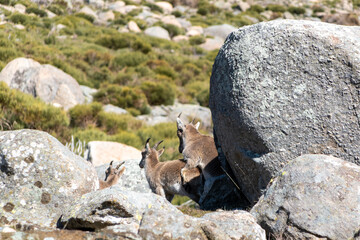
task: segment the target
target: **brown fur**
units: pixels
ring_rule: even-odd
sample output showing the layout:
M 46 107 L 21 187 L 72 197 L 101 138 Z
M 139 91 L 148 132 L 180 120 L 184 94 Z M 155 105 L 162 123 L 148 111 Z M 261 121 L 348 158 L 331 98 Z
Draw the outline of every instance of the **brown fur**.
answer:
M 125 167 L 123 167 L 120 171 L 119 169 L 122 164 L 124 164 L 124 162 L 120 163 L 116 168 L 113 168 L 112 165 L 113 161 L 111 161 L 105 173 L 106 174 L 104 182 L 103 180 L 99 180 L 99 190 L 115 185 L 118 181 L 121 176 L 124 172 L 125 171 Z
M 163 162 L 158 161 L 160 156 L 161 156 L 165 149 L 157 150 L 156 151 L 156 147 L 162 142 L 157 143 L 153 148 L 150 148 L 148 139 L 142 152 L 142 158 L 139 164 L 140 168 L 145 168 L 146 177 L 150 187 L 153 192 L 166 198 L 170 202 L 171 202 L 175 194 L 187 196 L 198 203 L 200 196 L 199 191 L 201 191 L 201 178 L 199 169 L 195 168 L 188 174 L 190 180 L 188 184 L 184 184 L 181 177 L 181 169 L 185 166 L 185 162 L 181 160 L 175 160 Z
M 178 116 L 177 121 L 177 134 L 180 141 L 179 150 L 183 155 L 184 159 L 186 163 L 185 167 L 181 171 L 182 176 L 185 182 L 189 181 L 189 178 L 187 177 L 189 170 L 198 167 L 202 172 L 205 181 L 210 178 L 223 174 L 221 167 L 220 161 L 218 159 L 218 153 L 213 138 L 202 134 L 197 130 L 199 123 L 195 125 L 191 123 L 185 125 Z

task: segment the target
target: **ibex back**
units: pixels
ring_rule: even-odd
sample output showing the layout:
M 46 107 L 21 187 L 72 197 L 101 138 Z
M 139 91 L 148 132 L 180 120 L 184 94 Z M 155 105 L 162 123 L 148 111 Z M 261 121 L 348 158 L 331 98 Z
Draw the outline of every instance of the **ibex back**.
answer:
M 187 175 L 189 170 L 198 167 L 201 169 L 205 181 L 212 177 L 218 176 L 223 174 L 221 169 L 221 165 L 218 159 L 218 153 L 214 141 L 212 137 L 201 134 L 198 130 L 199 122 L 195 125 L 192 123 L 184 124 L 180 118 L 181 112 L 177 119 L 177 135 L 180 141 L 179 148 L 179 152 L 183 154 L 184 159 L 186 163 L 185 167 L 182 169 L 181 173 L 185 182 L 189 181 Z

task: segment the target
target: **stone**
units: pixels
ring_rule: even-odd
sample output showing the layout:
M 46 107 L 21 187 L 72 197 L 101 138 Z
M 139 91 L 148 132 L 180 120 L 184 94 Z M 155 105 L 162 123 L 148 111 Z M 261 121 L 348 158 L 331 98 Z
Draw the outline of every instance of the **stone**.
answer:
M 171 3 L 163 1 L 158 1 L 160 2 L 155 2 L 156 5 L 162 9 L 164 14 L 171 14 L 173 10 L 173 7 Z
M 15 24 L 14 26 L 16 29 L 23 30 L 25 29 L 25 26 L 21 24 Z
M 360 109 L 358 89 L 360 82 L 360 29 L 310 21 L 277 20 L 245 27 L 231 33 L 216 57 L 210 82 L 210 104 L 217 146 L 224 153 L 242 191 L 250 202 L 254 204 L 258 199 L 270 180 L 284 165 L 288 160 L 305 153 L 319 153 L 332 155 L 360 165 L 359 115 Z
M 55 227 L 58 219 L 71 204 L 75 199 L 80 197 L 84 194 L 93 191 L 99 187 L 98 177 L 94 168 L 91 164 L 69 150 L 53 137 L 47 133 L 35 130 L 17 130 L 15 131 L 4 131 L 0 132 L 0 190 L 1 194 L 0 205 L 1 224 L 24 225 L 36 225 L 44 227 Z
M 20 13 L 25 14 L 26 10 L 26 7 L 24 5 L 20 4 L 15 4 L 14 8 L 16 8 L 14 9 Z
M 174 39 L 171 39 L 175 42 L 188 41 L 189 39 L 189 37 L 184 35 L 178 35 L 172 38 Z
M 232 32 L 238 29 L 228 24 L 223 24 L 221 25 L 215 25 L 208 27 L 204 29 L 204 35 L 209 35 L 214 37 L 218 37 L 223 39 L 225 40 L 228 35 Z
M 264 240 L 266 239 L 265 230 L 260 227 L 257 223 L 255 218 L 248 212 L 239 210 L 232 211 L 219 211 L 208 213 L 200 218 L 211 222 L 212 223 L 203 227 L 204 231 L 210 232 L 214 236 L 218 235 L 224 237 L 220 239 L 230 239 L 234 240 L 249 239 L 255 239 Z
M 31 94 L 35 97 L 38 97 L 44 101 L 50 103 L 64 107 L 66 110 L 78 104 L 81 104 L 85 101 L 79 85 L 75 79 L 61 70 L 51 65 L 41 65 L 37 62 L 31 59 L 25 58 L 17 58 L 7 64 L 0 74 L 0 81 L 4 81 L 11 88 L 19 90 L 25 93 Z
M 200 26 L 191 26 L 193 27 L 190 27 L 187 29 L 186 36 L 192 37 L 190 36 L 202 35 L 204 32 L 203 28 Z
M 115 185 L 124 190 L 126 190 L 143 193 L 150 193 L 151 191 L 145 175 L 145 171 L 139 167 L 140 159 L 130 159 L 125 161 L 125 163 L 121 166 L 125 166 L 125 170 L 123 174 Z M 96 169 L 99 179 L 104 180 L 105 178 L 105 170 L 109 167 L 109 163 L 107 163 L 96 167 Z M 116 166 L 123 161 L 114 161 L 112 166 Z
M 182 28 L 186 29 L 191 27 L 192 26 L 191 22 L 183 18 L 176 18 L 179 23 L 180 23 Z
M 15 7 L 10 6 L 6 5 L 4 5 L 0 4 L 0 8 L 2 8 L 6 10 L 12 12 L 10 13 L 14 13 L 16 11 Z
M 132 5 L 126 5 L 126 6 L 119 8 L 115 11 L 117 11 L 122 14 L 126 14 L 130 12 L 139 8 L 138 6 Z
M 145 35 L 151 36 L 154 37 L 163 39 L 170 40 L 170 38 L 169 34 L 167 30 L 159 26 L 154 26 L 156 27 L 152 27 L 148 28 L 144 31 Z
M 56 14 L 46 9 L 45 11 L 46 11 L 48 19 L 49 18 L 53 18 L 57 16 Z
M 128 114 L 128 113 L 125 109 L 109 104 L 108 104 L 104 106 L 103 107 L 104 112 L 110 113 L 121 114 Z
M 83 13 L 88 15 L 94 17 L 95 21 L 98 17 L 95 11 L 90 8 L 91 7 L 85 6 L 79 10 L 79 13 Z
M 87 160 L 91 162 L 95 166 L 99 166 L 103 164 L 108 163 L 113 160 L 117 161 L 121 161 L 133 159 L 138 159 L 140 162 L 141 156 L 141 152 L 137 149 L 133 147 L 123 144 L 115 142 L 103 141 L 90 141 L 88 144 L 88 148 L 86 153 L 84 154 Z
M 87 0 L 90 6 L 93 6 L 94 8 L 101 9 L 105 7 L 105 3 L 104 0 Z
M 98 20 L 102 23 L 108 23 L 106 22 L 111 21 L 115 19 L 115 15 L 114 15 L 113 11 L 109 10 L 109 11 L 99 13 L 98 16 Z
M 175 16 L 171 15 L 166 15 L 168 16 L 163 16 L 160 21 L 164 23 L 165 24 L 169 24 L 174 25 L 180 28 L 182 28 L 182 26 L 180 22 L 179 22 Z
M 215 49 L 220 49 L 221 47 L 224 43 L 224 39 L 217 37 L 213 38 L 207 38 L 205 42 L 206 43 L 204 43 L 200 45 L 199 46 L 204 49 L 208 51 L 217 50 Z
M 155 106 L 151 107 L 151 113 L 148 115 L 141 115 L 136 118 L 142 120 L 146 122 L 146 124 L 153 125 L 163 122 L 173 122 L 176 127 L 176 119 L 179 114 L 182 113 L 182 119 L 187 119 L 183 122 L 186 124 L 196 118 L 196 119 L 200 121 L 200 127 L 209 131 L 212 131 L 212 125 L 211 112 L 209 108 L 197 105 L 187 104 L 181 104 L 177 103 L 177 104 L 170 106 Z
M 127 25 L 128 28 L 130 32 L 140 33 L 141 31 L 141 30 L 136 23 L 137 22 L 132 21 L 129 21 Z
M 283 13 L 283 18 L 286 19 L 295 19 L 295 17 L 289 12 L 287 11 Z
M 281 170 L 276 178 L 272 181 L 264 194 L 257 203 L 251 210 L 251 212 L 264 229 L 268 231 L 270 235 L 285 239 L 356 239 L 360 232 L 359 226 L 360 220 L 360 194 L 359 190 L 360 174 L 360 167 L 353 163 L 350 163 L 335 157 L 323 155 L 303 155 L 290 162 Z
M 241 0 L 242 1 L 238 1 L 238 5 L 242 12 L 244 12 L 250 8 L 250 4 Z
M 115 2 L 114 2 L 110 4 L 109 5 L 109 9 L 115 11 L 120 12 L 123 7 L 125 6 L 125 2 L 121 1 L 117 1 Z
M 87 86 L 81 85 L 80 84 L 80 88 L 82 92 L 85 99 L 85 102 L 83 103 L 89 103 L 93 102 L 93 94 L 94 94 L 99 90 L 91 88 Z

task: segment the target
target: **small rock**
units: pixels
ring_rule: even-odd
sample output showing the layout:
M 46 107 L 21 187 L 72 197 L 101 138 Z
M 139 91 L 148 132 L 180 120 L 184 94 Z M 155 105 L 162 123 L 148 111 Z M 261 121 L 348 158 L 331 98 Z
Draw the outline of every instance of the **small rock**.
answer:
M 170 40 L 170 38 L 169 34 L 167 30 L 159 26 L 154 26 L 156 27 L 151 27 L 146 29 L 144 32 L 146 35 L 158 38 L 167 39 L 165 40 Z
M 89 7 L 88 6 L 84 6 L 79 12 L 80 13 L 84 13 L 93 17 L 95 18 L 93 19 L 97 19 L 97 15 L 96 12 Z
M 245 12 L 245 11 L 249 9 L 250 7 L 249 3 L 245 2 L 244 2 L 241 0 L 242 1 L 238 1 L 238 6 L 240 7 L 241 11 Z
M 184 35 L 180 35 L 173 37 L 172 41 L 173 40 L 175 42 L 188 41 L 189 39 L 189 37 Z
M 188 29 L 186 33 L 186 36 L 190 36 L 189 37 L 198 35 L 202 35 L 204 32 L 203 28 L 200 26 L 193 26 L 189 28 Z
M 213 38 L 207 38 L 205 42 L 206 43 L 201 44 L 200 47 L 208 51 L 211 51 L 216 49 L 220 49 L 221 47 L 224 43 L 224 39 L 217 37 Z
M 136 23 L 137 22 L 131 21 L 129 22 L 128 22 L 127 26 L 130 32 L 134 32 L 137 33 L 141 32 L 141 30 Z
M 126 4 L 122 1 L 117 1 L 113 3 L 112 2 L 109 6 L 109 9 L 115 11 L 120 12 L 121 10 L 125 5 Z
M 123 114 L 128 114 L 128 112 L 124 109 L 110 104 L 106 104 L 108 105 L 103 106 L 103 110 L 106 112 L 110 113 Z
M 173 8 L 172 4 L 168 3 L 170 2 L 161 1 L 159 2 L 155 2 L 155 4 L 163 10 L 164 14 L 171 14 L 172 10 L 173 12 Z
M 26 10 L 26 7 L 24 5 L 20 4 L 15 4 L 14 8 L 16 8 L 14 9 L 20 13 L 25 14 Z
M 106 22 L 111 21 L 115 19 L 115 15 L 114 15 L 113 11 L 109 10 L 110 11 L 104 12 L 99 13 L 98 18 L 99 21 L 103 23 L 108 23 Z

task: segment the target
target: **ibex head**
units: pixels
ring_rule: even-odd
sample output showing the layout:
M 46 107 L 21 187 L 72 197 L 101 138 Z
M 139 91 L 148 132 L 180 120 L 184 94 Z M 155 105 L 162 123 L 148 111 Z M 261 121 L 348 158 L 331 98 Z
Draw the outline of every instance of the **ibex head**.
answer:
M 200 122 L 199 122 L 194 125 L 193 122 L 194 120 L 188 124 L 184 124 L 180 118 L 181 114 L 181 112 L 177 118 L 177 135 L 180 141 L 179 148 L 179 152 L 182 153 L 185 147 L 187 138 L 191 137 L 191 135 L 199 133 L 198 131 L 199 125 L 200 127 Z
M 120 177 L 122 175 L 123 171 L 124 170 L 120 171 L 119 169 L 121 165 L 122 166 L 125 162 L 124 161 L 122 162 L 115 168 L 112 166 L 113 162 L 112 160 L 109 165 L 109 166 L 105 172 L 105 180 L 103 181 L 107 181 L 109 179 L 116 177 Z
M 159 157 L 163 154 L 164 150 L 164 148 L 159 150 L 157 150 L 157 147 L 164 141 L 162 140 L 155 144 L 153 148 L 150 148 L 150 143 L 149 145 L 150 138 L 148 138 L 145 144 L 145 148 L 142 150 L 141 155 L 142 153 L 142 158 L 139 164 L 140 169 L 141 168 L 144 168 L 145 166 L 146 159 L 151 159 L 154 161 L 158 161 Z

